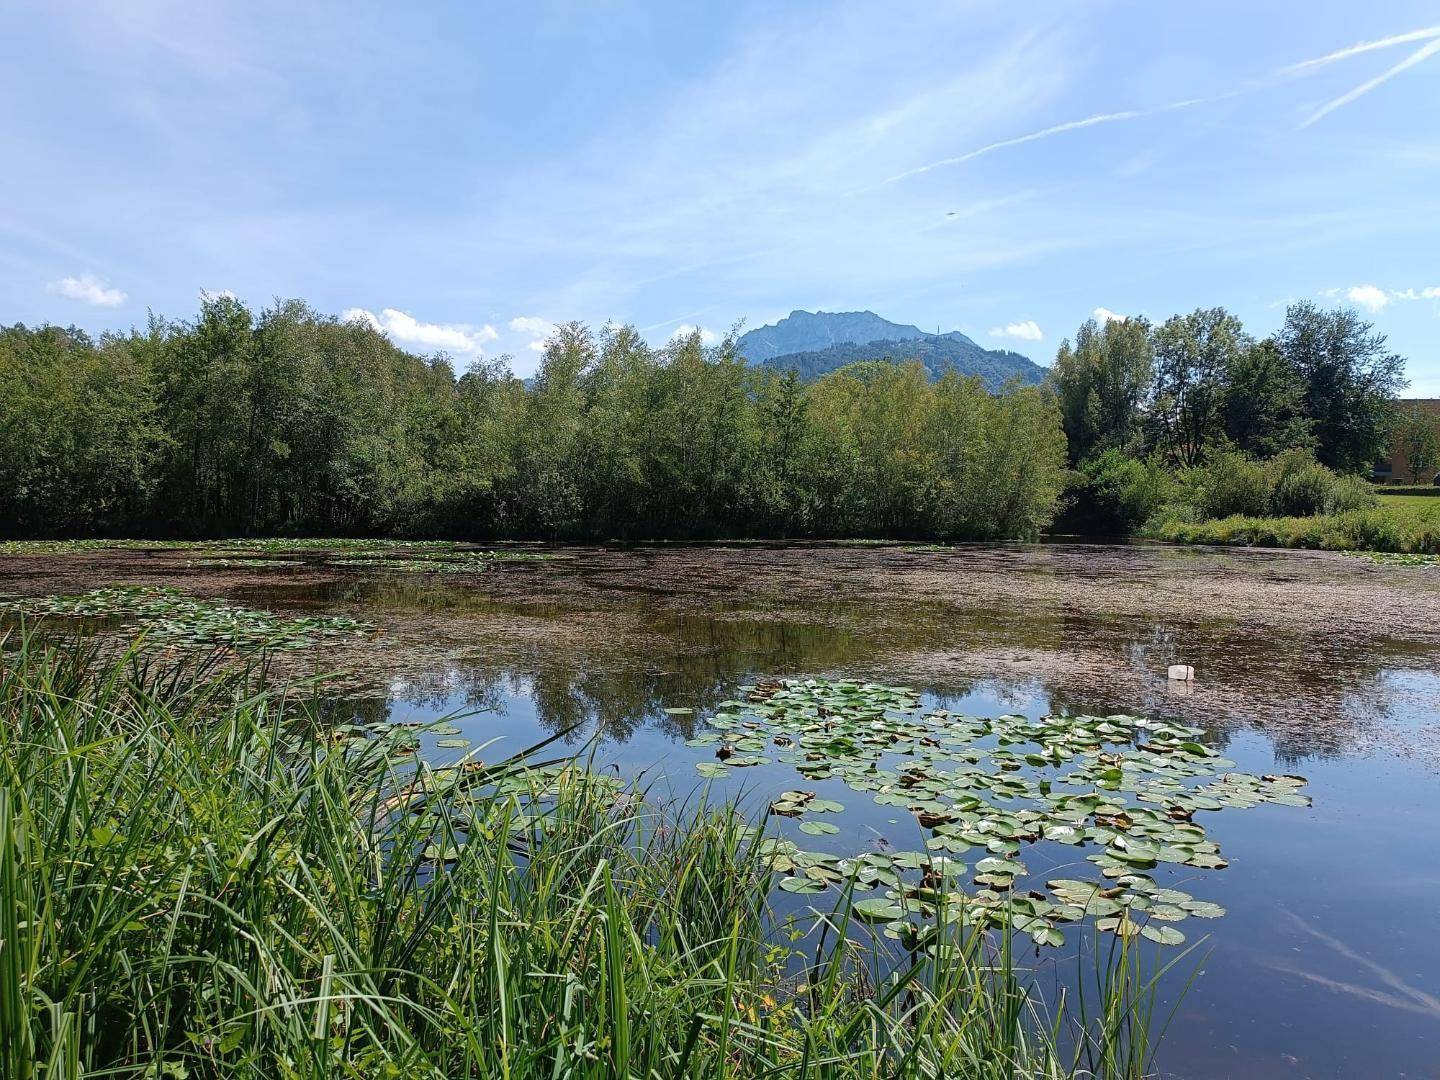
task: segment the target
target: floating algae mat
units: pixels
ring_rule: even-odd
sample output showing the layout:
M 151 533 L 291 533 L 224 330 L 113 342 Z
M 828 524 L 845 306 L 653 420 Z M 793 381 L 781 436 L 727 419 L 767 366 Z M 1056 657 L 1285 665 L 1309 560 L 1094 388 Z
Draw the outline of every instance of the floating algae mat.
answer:
M 1209 872 L 1228 865 L 1196 817 L 1204 813 L 1269 803 L 1308 807 L 1302 776 L 1245 774 L 1198 740 L 1201 730 L 1127 715 L 976 718 L 922 707 L 918 693 L 907 688 L 842 681 L 807 680 L 765 683 L 743 689 L 743 700 L 727 701 L 690 746 L 714 747 L 715 760 L 697 764 L 701 776 L 717 777 L 748 766 L 788 763 L 807 781 L 838 780 L 879 803 L 909 810 L 927 835 L 924 851 L 868 852 L 849 858 L 806 850 L 783 837 L 766 840 L 766 851 L 783 891 L 804 894 L 854 886 L 857 897 L 852 913 L 895 937 L 915 943 L 941 909 L 949 921 L 975 926 L 1011 925 L 1041 944 L 1063 944 L 1062 926 L 1092 919 L 1096 929 L 1171 945 L 1186 940 L 1176 923 L 1223 916 L 1223 907 L 1159 883 L 1150 872 L 1164 863 Z M 843 810 L 843 804 L 797 787 L 771 802 L 770 814 L 799 819 L 800 832 L 820 836 L 839 832 L 825 817 Z M 1094 867 L 1089 875 L 1032 882 L 1024 858 L 1027 847 L 1043 842 L 1070 845 Z
M 117 619 L 137 625 L 150 644 L 162 646 L 295 649 L 313 646 L 329 639 L 373 630 L 372 624 L 341 616 L 288 618 L 271 612 L 247 608 L 215 600 L 201 600 L 170 587 L 128 586 L 96 589 L 80 595 L 22 598 L 0 601 L 0 610 L 38 618 Z

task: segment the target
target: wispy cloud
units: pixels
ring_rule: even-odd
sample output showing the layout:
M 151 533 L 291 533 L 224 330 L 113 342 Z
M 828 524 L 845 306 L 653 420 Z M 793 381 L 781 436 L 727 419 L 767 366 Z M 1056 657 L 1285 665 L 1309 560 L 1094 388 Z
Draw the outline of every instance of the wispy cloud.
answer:
M 1043 332 L 1037 323 L 1032 319 L 1006 324 L 1005 326 L 992 328 L 989 332 L 989 336 L 996 338 L 1007 338 L 1033 342 L 1037 342 L 1043 339 Z
M 341 317 L 345 321 L 361 321 L 391 338 L 396 344 L 474 356 L 483 354 L 484 346 L 498 337 L 498 333 L 492 325 L 476 327 L 466 324 L 442 324 L 422 322 L 405 312 L 394 308 L 383 308 L 378 316 L 366 309 L 353 308 L 344 312 Z
M 95 306 L 113 308 L 121 306 L 128 298 L 126 293 L 119 289 L 109 286 L 107 282 L 89 273 L 85 273 L 78 276 L 67 276 L 51 283 L 47 287 L 50 292 Z
M 1430 42 L 1384 72 L 1325 104 L 1313 112 L 1299 125 L 1303 130 L 1336 110 L 1353 102 L 1406 70 L 1419 64 L 1440 52 L 1440 38 Z

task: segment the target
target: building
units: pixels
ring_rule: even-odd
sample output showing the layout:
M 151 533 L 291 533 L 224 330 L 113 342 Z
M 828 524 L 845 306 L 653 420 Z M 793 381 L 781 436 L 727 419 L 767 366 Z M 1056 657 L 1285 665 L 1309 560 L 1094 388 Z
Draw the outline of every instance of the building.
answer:
M 1375 465 L 1372 479 L 1378 483 L 1413 483 L 1412 474 L 1406 459 L 1404 446 L 1392 439 L 1388 458 L 1379 462 Z M 1402 410 L 1417 407 L 1435 416 L 1437 424 L 1440 424 L 1440 398 L 1417 398 L 1415 399 L 1400 399 L 1396 404 Z M 1422 472 L 1418 479 L 1419 484 L 1431 483 L 1437 478 L 1434 472 Z

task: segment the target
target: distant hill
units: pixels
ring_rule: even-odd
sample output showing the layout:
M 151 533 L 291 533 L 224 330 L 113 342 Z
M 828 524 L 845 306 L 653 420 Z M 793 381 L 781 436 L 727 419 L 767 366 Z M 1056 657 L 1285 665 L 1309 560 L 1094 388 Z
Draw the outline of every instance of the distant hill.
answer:
M 952 370 L 964 375 L 978 375 L 990 389 L 997 389 L 1016 376 L 1024 383 L 1041 382 L 1046 370 L 1020 354 L 1006 350 L 986 350 L 962 333 L 930 334 L 912 325 L 893 323 L 869 311 L 837 313 L 796 311 L 772 326 L 761 327 L 743 334 L 737 342 L 738 352 L 750 362 L 781 370 L 795 370 L 807 381 L 857 361 L 918 359 L 934 378 Z

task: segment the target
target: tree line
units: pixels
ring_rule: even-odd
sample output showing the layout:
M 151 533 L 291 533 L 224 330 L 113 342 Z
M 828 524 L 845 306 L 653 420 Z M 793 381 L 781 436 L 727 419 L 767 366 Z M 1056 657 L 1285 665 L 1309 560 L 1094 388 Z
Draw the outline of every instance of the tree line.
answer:
M 1386 454 L 1397 419 L 1394 400 L 1406 384 L 1403 358 L 1387 349 L 1385 337 L 1350 309 L 1326 310 L 1308 301 L 1289 305 L 1282 328 L 1274 335 L 1257 339 L 1246 332 L 1240 320 L 1223 308 L 1201 309 L 1154 324 L 1140 317 L 1084 323 L 1072 343 L 1062 343 L 1051 376 L 1061 406 L 1070 462 L 1076 466 L 1110 451 L 1156 458 L 1168 466 L 1190 469 L 1218 452 L 1235 451 L 1263 460 L 1294 450 L 1309 451 L 1323 465 L 1340 474 L 1362 474 Z
M 562 326 L 547 343 L 537 375 L 528 382 L 515 377 L 504 359 L 479 361 L 458 374 L 448 357 L 410 355 L 365 323 L 341 321 L 289 300 L 255 312 L 232 297 L 206 297 L 193 320 L 150 319 L 146 328 L 98 336 L 55 326 L 0 328 L 0 529 L 15 535 L 315 533 L 576 539 L 891 536 L 979 539 L 1034 536 L 1051 522 L 1066 479 L 1066 449 L 1058 399 L 1048 388 L 1016 388 L 990 395 L 977 379 L 949 375 L 931 382 L 921 364 L 858 363 L 813 382 L 744 363 L 731 339 L 707 348 L 696 334 L 653 349 L 630 327 Z
M 978 378 L 948 374 L 933 381 L 920 363 L 859 362 L 814 380 L 744 362 L 732 336 L 709 348 L 695 334 L 654 349 L 631 327 L 563 325 L 547 343 L 535 378 L 517 379 L 505 359 L 476 361 L 458 373 L 449 357 L 411 355 L 365 322 L 345 322 L 289 300 L 255 312 L 231 296 L 206 297 L 193 320 L 150 319 L 146 328 L 98 336 L 54 326 L 0 328 L 0 530 L 14 535 L 335 533 L 483 538 L 630 539 L 733 537 L 912 537 L 986 539 L 1036 536 L 1068 505 L 1070 527 L 1128 528 L 1137 512 L 1104 510 L 1117 501 L 1152 507 L 1162 477 L 1229 460 L 1314 459 L 1339 474 L 1360 474 L 1382 455 L 1398 424 L 1419 463 L 1433 447 L 1417 419 L 1394 411 L 1404 363 L 1356 312 L 1293 303 L 1276 335 L 1256 339 L 1224 308 L 1202 309 L 1154 325 L 1142 317 L 1086 323 L 1061 346 L 1045 385 L 988 393 Z

